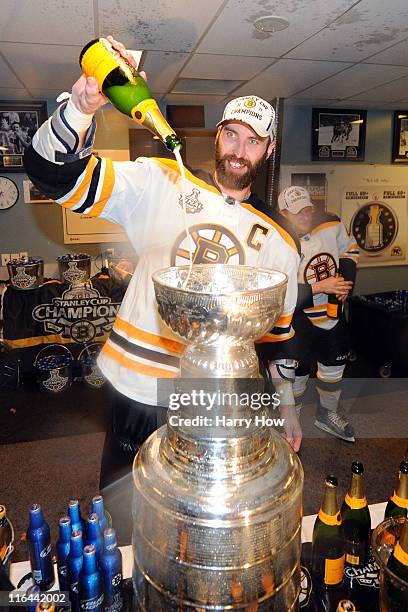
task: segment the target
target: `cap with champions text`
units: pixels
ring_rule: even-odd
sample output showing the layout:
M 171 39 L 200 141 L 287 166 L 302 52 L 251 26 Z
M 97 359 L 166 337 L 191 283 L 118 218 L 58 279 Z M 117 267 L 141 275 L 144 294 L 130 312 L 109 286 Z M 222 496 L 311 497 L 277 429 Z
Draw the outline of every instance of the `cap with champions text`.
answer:
M 266 101 L 256 96 L 246 96 L 233 99 L 226 106 L 221 121 L 217 123 L 217 127 L 229 121 L 240 121 L 248 125 L 261 137 L 270 137 L 273 141 L 275 138 L 275 112 L 272 106 Z
M 313 206 L 308 191 L 304 187 L 298 186 L 291 186 L 284 189 L 278 196 L 278 206 L 280 211 L 287 210 L 293 214 L 297 214 L 304 208 Z

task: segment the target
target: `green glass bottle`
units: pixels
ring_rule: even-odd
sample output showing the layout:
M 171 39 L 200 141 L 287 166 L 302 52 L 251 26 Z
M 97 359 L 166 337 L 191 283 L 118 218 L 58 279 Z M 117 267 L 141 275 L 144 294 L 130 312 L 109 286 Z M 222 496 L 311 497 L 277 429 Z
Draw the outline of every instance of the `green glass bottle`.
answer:
M 345 561 L 346 565 L 355 566 L 363 566 L 368 559 L 370 550 L 371 517 L 365 494 L 364 481 L 364 468 L 362 463 L 357 462 L 353 462 L 351 468 L 351 481 L 350 486 L 343 503 L 341 509 L 345 542 Z
M 399 473 L 399 477 L 396 489 L 394 491 L 387 504 L 385 512 L 385 518 L 400 516 L 408 517 L 408 461 L 404 461 L 400 464 Z
M 333 587 L 339 585 L 343 579 L 345 561 L 342 520 L 337 497 L 337 492 L 338 482 L 336 477 L 330 475 L 326 477 L 323 502 L 314 525 L 312 543 L 312 571 L 316 582 L 327 587 Z
M 395 546 L 387 564 L 388 569 L 400 579 L 406 583 L 406 589 L 401 588 L 402 584 L 388 576 L 385 578 L 386 603 L 386 610 L 390 612 L 399 612 L 404 610 L 408 610 L 408 520 L 405 520 L 399 539 Z
M 115 50 L 107 39 L 101 38 L 90 41 L 82 50 L 79 59 L 81 68 L 86 76 L 94 76 L 98 82 L 100 91 L 107 97 L 118 110 L 132 118 L 140 125 L 145 127 L 161 140 L 170 151 L 181 148 L 181 142 L 163 116 L 146 82 L 132 65 Z

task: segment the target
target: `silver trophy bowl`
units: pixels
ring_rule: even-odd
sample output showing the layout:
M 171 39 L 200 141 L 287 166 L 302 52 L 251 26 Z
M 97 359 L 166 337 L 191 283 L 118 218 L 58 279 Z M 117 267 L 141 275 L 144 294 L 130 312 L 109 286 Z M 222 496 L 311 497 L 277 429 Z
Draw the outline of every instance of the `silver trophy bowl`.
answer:
M 134 565 L 133 578 L 137 610 L 149 612 L 183 612 L 225 610 L 256 612 L 297 610 L 300 581 L 302 466 L 289 445 L 269 424 L 268 418 L 279 418 L 279 412 L 270 406 L 255 410 L 254 395 L 250 395 L 251 401 L 242 403 L 243 391 L 259 391 L 258 365 L 253 342 L 271 329 L 281 313 L 286 289 L 286 275 L 275 271 L 241 266 L 195 265 L 188 280 L 188 267 L 163 269 L 153 275 L 159 313 L 168 326 L 189 343 L 180 361 L 180 377 L 167 382 L 172 393 L 190 393 L 198 388 L 219 395 L 211 411 L 192 402 L 168 413 L 167 426 L 161 427 L 143 444 L 134 461 L 133 540 Z
M 282 310 L 286 291 L 287 279 L 285 274 L 277 271 L 243 266 L 213 265 L 194 265 L 190 278 L 188 266 L 167 268 L 152 274 L 159 314 L 165 323 L 177 334 L 190 342 L 181 358 L 180 369 L 181 377 L 246 378 L 258 376 L 258 363 L 253 342 L 272 329 Z

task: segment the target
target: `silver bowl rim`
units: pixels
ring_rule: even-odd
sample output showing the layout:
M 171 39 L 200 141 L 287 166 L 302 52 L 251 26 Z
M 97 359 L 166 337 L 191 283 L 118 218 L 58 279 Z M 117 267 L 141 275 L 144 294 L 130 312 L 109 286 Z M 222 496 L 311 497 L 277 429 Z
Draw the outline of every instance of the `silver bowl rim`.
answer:
M 193 267 L 200 268 L 214 268 L 217 266 L 222 266 L 226 268 L 245 269 L 262 272 L 263 273 L 269 274 L 273 273 L 281 276 L 282 279 L 279 283 L 264 287 L 251 289 L 240 291 L 236 291 L 213 293 L 189 289 L 185 289 L 181 287 L 175 287 L 168 283 L 163 282 L 159 277 L 162 273 L 171 271 L 172 270 L 188 270 L 190 265 L 178 266 L 170 266 L 160 269 L 153 273 L 151 277 L 153 282 L 162 287 L 164 287 L 180 293 L 188 293 L 203 296 L 208 296 L 214 298 L 225 297 L 233 295 L 252 295 L 260 292 L 279 288 L 287 284 L 288 276 L 286 273 L 273 269 L 253 266 L 220 264 L 193 264 Z

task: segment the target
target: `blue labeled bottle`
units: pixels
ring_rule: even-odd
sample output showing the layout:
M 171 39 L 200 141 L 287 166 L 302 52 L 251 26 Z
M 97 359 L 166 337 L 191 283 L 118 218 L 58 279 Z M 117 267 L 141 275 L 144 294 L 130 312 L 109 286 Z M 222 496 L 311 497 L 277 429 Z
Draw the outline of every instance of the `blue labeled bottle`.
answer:
M 103 612 L 103 602 L 104 598 L 102 576 L 97 564 L 96 553 L 96 548 L 92 545 L 86 545 L 83 551 L 83 563 L 81 572 L 80 572 L 78 585 L 79 595 L 80 610 L 84 612 Z
M 106 528 L 107 530 L 110 526 L 105 512 L 103 499 L 102 495 L 97 495 L 92 498 L 91 512 L 97 514 L 99 518 L 99 523 L 102 535 Z
M 51 550 L 50 529 L 44 518 L 40 504 L 31 504 L 29 511 L 29 526 L 27 532 L 27 540 L 29 548 L 29 556 L 34 582 L 40 587 L 41 591 L 48 590 L 54 583 L 54 571 L 51 554 Z
M 70 540 L 70 551 L 67 559 L 68 579 L 68 588 L 71 605 L 71 612 L 79 612 L 79 600 L 78 587 L 79 575 L 82 568 L 83 560 L 83 536 L 82 531 L 78 530 L 72 532 Z
M 94 545 L 96 552 L 98 562 L 103 552 L 103 538 L 99 524 L 99 516 L 95 513 L 89 513 L 87 520 L 85 545 Z
M 122 577 L 122 555 L 117 546 L 116 534 L 114 528 L 109 528 L 104 531 L 104 544 L 103 553 L 100 560 L 100 566 L 102 574 L 104 593 L 104 608 L 105 612 L 117 612 L 122 609 L 123 603 L 121 595 Z
M 85 531 L 85 523 L 81 515 L 80 507 L 78 499 L 70 499 L 68 506 L 68 515 L 71 520 L 71 532 L 80 530 L 84 535 Z
M 59 584 L 59 591 L 68 591 L 67 562 L 67 558 L 70 551 L 71 521 L 69 516 L 63 516 L 59 521 L 59 537 L 56 544 L 57 564 Z

